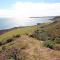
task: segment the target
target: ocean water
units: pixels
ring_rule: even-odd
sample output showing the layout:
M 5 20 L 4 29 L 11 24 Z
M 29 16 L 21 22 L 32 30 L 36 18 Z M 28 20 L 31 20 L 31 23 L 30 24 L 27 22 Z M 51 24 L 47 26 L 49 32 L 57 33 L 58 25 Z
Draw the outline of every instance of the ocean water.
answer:
M 19 19 L 7 18 L 0 18 L 0 31 L 2 29 L 6 29 L 15 27 L 26 26 L 37 25 L 35 24 L 40 23 L 49 22 L 49 19 L 52 19 L 52 17 L 42 17 L 40 18 L 34 18 L 22 19 L 23 20 Z

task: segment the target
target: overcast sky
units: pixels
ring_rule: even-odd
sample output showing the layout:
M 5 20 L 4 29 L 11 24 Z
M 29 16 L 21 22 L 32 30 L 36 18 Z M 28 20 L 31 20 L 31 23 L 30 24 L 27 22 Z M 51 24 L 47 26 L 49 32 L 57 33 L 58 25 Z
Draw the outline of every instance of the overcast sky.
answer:
M 9 27 L 10 25 L 15 24 L 15 25 L 18 25 L 19 24 L 19 25 L 27 25 L 27 24 L 30 24 L 31 25 L 31 24 L 34 24 L 34 21 L 28 21 L 28 20 L 31 20 L 28 17 L 41 17 L 41 16 L 58 16 L 58 15 L 60 16 L 60 0 L 0 0 L 0 18 L 4 17 L 3 18 L 12 18 L 12 20 L 9 19 L 4 21 L 4 20 L 0 20 L 0 26 L 2 28 L 3 25 L 3 28 L 7 26 Z M 32 19 L 35 20 L 35 19 Z M 39 21 L 37 20 L 39 22 Z M 7 21 L 9 21 L 7 22 Z M 28 22 L 30 22 L 28 23 Z M 9 23 L 8 22 L 9 22 Z M 9 24 L 10 23 L 10 24 Z M 8 25 L 9 25 L 9 26 Z
M 52 15 L 56 16 L 54 15 L 60 15 L 60 0 L 0 0 L 0 17 L 9 17 L 20 18 L 20 19 L 29 17 L 34 16 L 54 16 Z

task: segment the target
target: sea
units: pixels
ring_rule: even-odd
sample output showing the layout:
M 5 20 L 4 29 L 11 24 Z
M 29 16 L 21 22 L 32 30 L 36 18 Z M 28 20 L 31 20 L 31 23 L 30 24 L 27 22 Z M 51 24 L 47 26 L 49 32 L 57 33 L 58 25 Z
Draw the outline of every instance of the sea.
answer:
M 5 29 L 7 29 L 15 27 L 30 26 L 35 25 L 38 23 L 43 23 L 50 22 L 50 19 L 54 18 L 52 17 L 30 17 L 27 19 L 19 19 L 11 18 L 7 18 L 3 17 L 2 19 L 0 16 L 0 30 Z

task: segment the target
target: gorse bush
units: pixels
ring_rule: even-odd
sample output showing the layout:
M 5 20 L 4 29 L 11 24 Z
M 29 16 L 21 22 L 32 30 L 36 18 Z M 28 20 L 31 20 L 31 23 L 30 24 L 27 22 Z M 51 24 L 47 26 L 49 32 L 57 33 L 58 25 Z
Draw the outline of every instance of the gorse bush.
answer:
M 21 35 L 19 34 L 17 34 L 12 37 L 5 39 L 1 41 L 0 42 L 0 46 L 4 45 L 13 41 L 15 41 L 15 39 L 21 37 Z
M 6 50 L 6 46 L 2 46 L 2 50 Z
M 52 49 L 54 48 L 56 43 L 60 44 L 60 37 L 56 37 L 58 36 L 54 37 L 48 30 L 49 29 L 47 29 L 43 28 L 39 29 L 32 33 L 33 34 L 29 36 L 39 39 L 37 40 L 41 40 L 44 41 L 44 46 Z
M 2 41 L 0 41 L 0 46 L 4 45 L 13 41 L 13 38 L 9 38 L 9 39 Z
M 7 39 L 6 43 L 12 42 L 13 40 L 13 38 L 8 38 L 10 39 Z
M 34 35 L 30 35 L 28 36 L 34 38 Z
M 37 30 L 31 35 L 40 40 L 41 40 L 45 41 L 48 37 L 48 31 L 44 29 L 41 29 Z
M 0 47 L 2 44 L 2 42 L 0 42 Z
M 15 36 L 14 34 L 14 38 L 18 38 L 22 36 L 20 34 L 16 34 Z
M 53 49 L 54 45 L 55 47 L 55 42 L 51 40 L 47 40 L 44 42 L 44 46 L 45 46 L 49 48 Z
M 60 39 L 57 39 L 53 41 L 57 42 L 56 43 L 60 44 Z

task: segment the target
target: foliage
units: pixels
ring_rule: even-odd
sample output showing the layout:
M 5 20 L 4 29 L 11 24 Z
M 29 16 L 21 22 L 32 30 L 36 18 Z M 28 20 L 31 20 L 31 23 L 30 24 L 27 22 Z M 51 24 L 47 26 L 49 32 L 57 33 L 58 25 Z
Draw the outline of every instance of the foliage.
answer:
M 24 27 L 16 29 L 14 29 L 1 35 L 0 36 L 0 41 L 7 40 L 9 38 L 10 38 L 15 35 L 20 35 L 28 33 L 26 34 L 28 34 L 36 30 L 37 28 L 37 26 L 27 26 L 29 27 Z
M 36 38 L 40 40 L 41 40 L 45 41 L 48 37 L 48 31 L 45 29 L 38 29 L 40 30 L 36 30 L 32 35 Z
M 22 36 L 20 34 L 16 34 L 14 37 L 14 38 L 18 38 Z
M 55 47 L 55 42 L 51 40 L 48 40 L 44 41 L 44 46 L 48 47 L 49 48 L 53 49 L 54 45 Z

